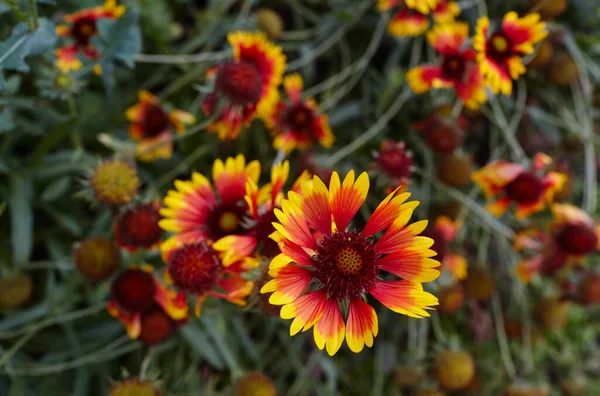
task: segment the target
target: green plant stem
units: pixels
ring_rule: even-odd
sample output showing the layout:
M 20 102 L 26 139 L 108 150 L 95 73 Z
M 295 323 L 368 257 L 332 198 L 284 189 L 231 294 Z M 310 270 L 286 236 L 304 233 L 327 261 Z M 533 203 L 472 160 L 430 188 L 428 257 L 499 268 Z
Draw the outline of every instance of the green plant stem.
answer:
M 430 321 L 431 319 L 432 328 L 436 338 L 439 342 L 443 344 L 447 344 L 448 341 L 446 336 L 441 325 L 441 323 L 438 312 L 432 312 Z
M 495 329 L 502 361 L 506 371 L 510 378 L 514 381 L 516 377 L 516 371 L 510 352 L 506 335 L 504 328 L 504 321 L 500 301 L 497 293 L 495 291 L 491 298 L 492 312 L 494 317 Z
M 33 29 L 31 30 L 36 30 L 39 26 L 38 15 L 37 8 L 35 0 L 29 0 L 29 2 L 32 14 L 33 20 Z
M 210 52 L 194 54 L 171 55 L 151 54 L 137 54 L 134 61 L 141 63 L 172 64 L 202 63 L 205 62 L 215 62 L 227 59 L 231 57 L 231 53 L 228 49 L 227 51 Z

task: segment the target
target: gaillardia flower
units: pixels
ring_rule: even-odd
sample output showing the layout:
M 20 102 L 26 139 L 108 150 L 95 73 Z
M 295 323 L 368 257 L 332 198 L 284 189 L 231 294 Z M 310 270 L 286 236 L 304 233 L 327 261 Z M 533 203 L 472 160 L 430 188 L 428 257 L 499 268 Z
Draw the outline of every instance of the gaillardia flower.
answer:
M 422 65 L 409 70 L 406 77 L 411 89 L 418 94 L 423 93 L 433 88 L 454 88 L 457 95 L 469 109 L 477 109 L 481 103 L 485 103 L 487 99 L 483 77 L 480 71 L 480 67 L 474 62 L 476 55 L 473 50 L 465 47 L 465 43 L 469 35 L 469 24 L 462 22 L 453 22 L 435 26 L 426 36 L 432 47 L 441 55 L 440 63 L 436 65 Z
M 560 248 L 557 244 L 553 243 L 552 236 L 538 229 L 533 228 L 524 230 L 518 233 L 514 242 L 514 249 L 519 252 L 522 257 L 516 267 L 516 274 L 523 283 L 528 283 L 539 273 L 551 275 L 565 267 L 568 263 L 567 256 Z
M 517 79 L 527 71 L 522 61 L 522 57 L 534 52 L 534 44 L 544 39 L 548 34 L 545 23 L 540 21 L 540 15 L 535 13 L 519 18 L 517 12 L 511 11 L 504 16 L 500 27 L 489 36 L 489 20 L 485 15 L 478 20 L 475 36 L 473 38 L 473 46 L 478 53 L 477 59 L 486 83 L 491 89 L 494 94 L 501 93 L 509 96 L 512 92 L 512 81 Z
M 119 215 L 114 225 L 115 239 L 119 246 L 131 252 L 135 252 L 140 249 L 144 249 L 148 250 L 159 246 L 163 231 L 158 224 L 161 218 L 159 211 L 161 207 L 161 203 L 157 201 L 147 203 L 139 204 L 127 209 Z
M 135 167 L 128 162 L 117 160 L 104 160 L 96 166 L 89 180 L 91 186 L 98 202 L 105 203 L 112 206 L 117 206 L 126 204 L 132 201 L 138 190 L 141 183 Z
M 269 237 L 275 230 L 272 224 L 275 220 L 274 209 L 279 208 L 283 197 L 282 191 L 289 176 L 289 161 L 284 161 L 283 163 L 274 165 L 271 172 L 271 182 L 259 188 L 253 180 L 249 179 L 246 184 L 246 192 L 245 199 L 248 209 L 244 221 L 244 227 L 247 232 L 243 235 L 228 235 L 215 242 L 213 247 L 221 253 L 225 264 L 241 260 L 254 254 L 271 259 L 280 252 L 276 242 Z M 309 174 L 305 170 L 291 187 L 291 191 L 300 192 L 300 183 L 309 178 Z
M 168 276 L 179 289 L 196 296 L 195 314 L 199 317 L 202 304 L 207 296 L 224 299 L 230 302 L 240 305 L 246 305 L 245 299 L 252 291 L 253 283 L 243 278 L 242 274 L 258 265 L 256 261 L 248 258 L 225 264 L 218 252 L 201 240 L 184 243 L 176 239 L 170 239 L 161 246 L 164 260 L 167 264 Z
M 82 64 L 77 55 L 82 54 L 89 59 L 97 59 L 100 55 L 92 45 L 90 39 L 98 33 L 97 22 L 100 18 L 115 19 L 124 14 L 126 9 L 124 5 L 116 6 L 116 0 L 106 0 L 103 6 L 86 9 L 65 16 L 64 20 L 67 24 L 57 26 L 57 34 L 62 37 L 69 37 L 73 40 L 73 44 L 60 48 L 56 49 L 57 63 L 57 67 L 66 73 L 72 70 L 77 70 L 81 68 Z
M 94 282 L 100 282 L 106 279 L 118 268 L 121 263 L 121 254 L 118 248 L 114 242 L 100 238 L 90 238 L 74 244 L 74 261 L 75 265 L 81 274 L 88 280 Z
M 584 211 L 570 204 L 553 204 L 552 209 L 555 221 L 551 224 L 554 240 L 561 250 L 570 257 L 576 259 L 580 259 L 587 255 L 594 253 L 600 248 L 600 224 L 595 224 L 593 218 Z
M 366 199 L 370 180 L 365 172 L 355 180 L 354 172 L 350 171 L 342 182 L 335 171 L 328 187 L 316 176 L 302 184 L 302 195 L 291 191 L 282 202 L 282 209 L 274 210 L 278 221 L 273 223 L 277 231 L 271 237 L 279 243 L 281 253 L 270 262 L 270 273 L 274 278 L 261 289 L 262 293 L 273 293 L 268 301 L 275 305 L 282 305 L 280 317 L 293 320 L 290 330 L 291 336 L 314 327 L 313 335 L 317 346 L 332 355 L 338 351 L 345 338 L 352 352 L 360 352 L 365 344 L 370 348 L 378 331 L 376 311 L 364 300 L 368 294 L 395 312 L 418 318 L 430 315 L 425 311 L 438 303 L 437 298 L 423 290 L 421 283 L 435 280 L 439 275 L 439 262 L 431 258 L 437 253 L 429 249 L 433 243 L 432 239 L 417 235 L 425 229 L 427 220 L 407 225 L 418 202 L 405 202 L 411 194 L 392 192 L 375 210 L 361 232 L 348 226 Z M 403 278 L 403 280 L 383 280 L 384 272 Z M 385 230 L 376 243 L 371 236 Z
M 302 100 L 301 96 L 303 88 L 303 79 L 298 73 L 284 77 L 284 88 L 290 103 L 280 100 L 274 108 L 272 114 L 265 120 L 267 125 L 272 126 L 275 134 L 273 146 L 275 149 L 282 150 L 288 153 L 294 149 L 304 150 L 308 148 L 316 141 L 324 147 L 329 148 L 333 145 L 334 137 L 328 123 L 328 116 L 318 113 L 318 106 L 314 99 L 310 98 Z
M 157 388 L 152 382 L 135 377 L 132 377 L 116 383 L 112 387 L 110 392 L 107 396 L 160 396 L 161 392 Z
M 552 202 L 554 194 L 561 189 L 566 179 L 566 175 L 556 172 L 548 172 L 544 176 L 540 176 L 544 168 L 552 162 L 551 158 L 544 154 L 539 153 L 534 157 L 532 170 L 528 170 L 521 165 L 503 160 L 499 160 L 489 164 L 472 174 L 472 180 L 478 184 L 483 191 L 487 199 L 498 197 L 495 201 L 488 205 L 487 209 L 495 216 L 499 217 L 508 209 L 513 201 L 516 205 L 516 219 L 523 219 L 534 213 L 538 212 L 544 209 L 546 205 Z
M 245 200 L 247 182 L 251 181 L 256 184 L 260 174 L 260 164 L 257 160 L 247 164 L 244 156 L 240 154 L 234 158 L 227 158 L 224 162 L 219 159 L 215 160 L 213 167 L 212 177 L 216 193 L 206 177 L 196 172 L 192 173 L 192 179 L 187 181 L 176 180 L 174 184 L 177 190 L 170 190 L 164 200 L 164 207 L 159 211 L 163 218 L 158 224 L 166 231 L 177 233 L 169 239 L 177 239 L 182 243 L 204 240 L 212 243 L 228 235 L 243 235 L 247 233 L 242 223 L 248 209 Z
M 431 249 L 437 253 L 436 259 L 442 264 L 441 269 L 449 272 L 456 280 L 464 280 L 467 276 L 467 262 L 464 257 L 450 250 L 450 245 L 462 225 L 458 222 L 453 221 L 448 216 L 438 216 L 435 221 L 432 227 L 426 228 L 422 235 L 429 237 L 435 241 Z
M 179 110 L 167 111 L 161 104 L 158 98 L 147 91 L 142 90 L 138 94 L 138 103 L 131 107 L 126 112 L 126 118 L 130 121 L 129 132 L 131 139 L 137 142 L 137 154 L 140 159 L 144 161 L 152 161 L 159 158 L 168 159 L 171 157 L 173 149 L 173 132 L 180 134 L 185 133 L 185 125 L 195 123 L 195 117 L 189 113 Z
M 461 11 L 459 5 L 455 2 L 443 0 L 378 0 L 378 8 L 381 12 L 397 8 L 398 10 L 388 25 L 388 32 L 397 37 L 418 36 L 426 32 L 430 26 L 430 20 L 428 14 L 430 14 L 436 23 L 444 23 L 453 21 L 455 17 L 459 15 Z
M 233 50 L 233 60 L 215 67 L 208 71 L 214 82 L 214 92 L 207 96 L 202 106 L 203 111 L 208 115 L 219 115 L 218 119 L 209 126 L 209 131 L 217 134 L 220 140 L 235 140 L 239 135 L 242 125 L 247 125 L 257 114 L 265 117 L 271 114 L 278 99 L 278 87 L 281 83 L 286 63 L 286 59 L 282 52 L 281 48 L 268 41 L 264 33 L 259 32 L 253 33 L 233 32 L 228 34 L 227 38 Z M 223 103 L 218 103 L 221 98 Z
M 380 151 L 375 154 L 374 159 L 374 164 L 370 167 L 384 173 L 396 186 L 400 184 L 408 184 L 408 183 L 413 172 L 413 164 L 412 153 L 406 149 L 406 145 L 404 142 L 386 141 L 381 142 Z
M 124 271 L 114 280 L 111 286 L 111 299 L 108 304 L 108 312 L 123 323 L 129 336 L 133 339 L 139 339 L 149 345 L 154 345 L 166 340 L 178 326 L 182 325 L 188 319 L 188 306 L 183 293 L 177 293 L 160 284 L 153 274 L 151 267 L 135 268 L 136 267 Z

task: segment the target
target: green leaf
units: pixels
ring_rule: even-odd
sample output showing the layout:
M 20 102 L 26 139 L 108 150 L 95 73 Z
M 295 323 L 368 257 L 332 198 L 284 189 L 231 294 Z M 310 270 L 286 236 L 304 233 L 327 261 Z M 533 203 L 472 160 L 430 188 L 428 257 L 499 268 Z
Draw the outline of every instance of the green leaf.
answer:
M 73 120 L 71 120 L 57 125 L 45 134 L 44 138 L 39 142 L 33 151 L 31 158 L 32 165 L 39 165 L 43 159 L 45 155 L 57 145 L 62 139 L 66 137 L 73 126 Z
M 10 193 L 8 202 L 11 218 L 11 243 L 13 256 L 13 260 L 18 266 L 27 263 L 31 255 L 33 248 L 33 214 L 31 205 L 33 193 L 33 184 L 32 179 L 17 175 L 11 175 L 9 181 L 9 189 Z
M 43 207 L 46 212 L 53 218 L 56 224 L 76 237 L 81 235 L 82 231 L 81 223 L 74 218 L 65 213 L 64 213 L 49 205 L 44 204 Z
M 132 69 L 135 65 L 135 56 L 141 52 L 142 44 L 142 39 L 141 30 L 139 26 L 139 11 L 136 9 L 131 9 L 122 17 L 115 20 L 105 19 L 101 19 L 97 22 L 98 28 L 98 36 L 95 41 L 98 48 L 105 58 L 119 60 Z
M 222 358 L 206 335 L 201 331 L 195 323 L 191 322 L 179 330 L 181 334 L 195 351 L 208 361 L 211 366 L 217 369 L 222 370 L 225 366 Z
M 0 43 L 0 67 L 9 70 L 15 70 L 24 72 L 28 72 L 31 68 L 25 62 L 25 58 L 34 55 L 40 54 L 54 47 L 57 40 L 56 27 L 54 23 L 45 18 L 39 18 L 39 26 L 37 30 L 31 31 L 27 23 L 19 23 L 14 29 L 10 37 L 4 42 Z
M 65 195 L 71 184 L 71 178 L 68 176 L 58 178 L 47 186 L 43 191 L 41 195 L 41 200 L 47 202 L 51 202 L 57 200 Z
M 6 108 L 1 111 L 0 112 L 0 132 L 4 132 L 12 130 L 15 127 L 13 115 L 10 109 Z

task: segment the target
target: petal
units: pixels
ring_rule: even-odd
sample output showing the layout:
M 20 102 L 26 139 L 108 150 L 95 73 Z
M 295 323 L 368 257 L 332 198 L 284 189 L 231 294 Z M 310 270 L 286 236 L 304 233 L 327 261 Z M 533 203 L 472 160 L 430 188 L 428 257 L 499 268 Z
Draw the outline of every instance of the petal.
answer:
M 403 205 L 413 204 L 400 212 L 399 216 L 397 218 L 377 243 L 376 246 L 378 250 L 381 254 L 388 254 L 404 247 L 416 246 L 418 242 L 415 237 L 423 231 L 427 225 L 427 220 L 420 221 L 407 226 L 407 224 L 411 217 L 414 210 L 415 204 L 418 204 L 417 200 Z
M 318 231 L 324 234 L 331 234 L 331 222 L 332 216 L 329 201 L 329 193 L 326 186 L 319 177 L 315 176 L 311 179 L 301 184 L 302 195 L 296 193 L 292 191 L 288 194 L 289 199 L 299 206 L 304 214 L 309 227 Z
M 409 36 L 412 37 L 421 35 L 429 28 L 430 22 L 427 16 L 413 11 L 407 8 L 402 8 L 393 18 L 388 25 L 388 32 L 397 37 L 405 37 Z
M 300 246 L 294 243 L 284 239 L 278 243 L 279 247 L 283 254 L 289 257 L 298 264 L 306 266 L 312 266 L 313 262 L 311 256 Z
M 459 53 L 463 44 L 469 35 L 469 24 L 465 22 L 450 22 L 452 23 L 440 24 L 436 24 L 427 34 L 427 39 L 432 47 L 439 53 L 443 55 L 455 55 Z
M 330 183 L 329 194 L 330 205 L 333 217 L 338 230 L 345 230 L 354 216 L 358 211 L 364 202 L 368 193 L 369 187 L 369 179 L 366 172 L 362 173 L 355 182 L 354 171 L 350 171 L 346 176 L 341 186 L 338 172 L 333 172 Z
M 493 216 L 497 217 L 501 217 L 508 209 L 510 207 L 511 201 L 507 196 L 505 196 L 489 204 L 485 207 Z M 526 212 L 522 208 L 520 216 L 522 216 Z
M 290 319 L 294 318 L 290 328 L 290 335 L 294 335 L 301 331 L 307 331 L 322 317 L 325 310 L 326 302 L 326 294 L 324 291 L 321 290 L 301 296 L 291 303 L 282 306 L 280 313 L 281 318 L 286 319 Z
M 296 204 L 289 200 L 282 200 L 282 209 L 275 209 L 274 213 L 280 223 L 272 222 L 274 228 L 282 234 L 288 240 L 298 245 L 309 248 L 314 248 L 316 243 L 306 221 L 306 217 L 303 211 Z
M 253 236 L 249 235 L 245 236 L 241 235 L 228 235 L 218 240 L 213 244 L 213 248 L 221 253 L 221 259 L 224 266 L 226 267 L 251 255 L 258 244 L 257 239 Z
M 346 341 L 351 351 L 356 353 L 361 352 L 365 344 L 369 347 L 373 345 L 374 338 L 378 332 L 378 320 L 374 309 L 362 299 L 358 298 L 350 301 L 349 305 L 349 309 L 346 327 Z
M 345 325 L 339 306 L 337 299 L 333 298 L 328 298 L 323 315 L 319 321 L 315 324 L 313 334 L 316 346 L 320 349 L 326 348 L 327 353 L 332 356 L 340 349 L 345 337 Z
M 505 187 L 507 185 L 518 177 L 518 176 L 526 170 L 520 165 L 503 160 L 499 160 L 491 163 L 482 168 L 471 175 L 472 180 L 482 189 L 487 199 L 489 199 L 501 192 Z
M 188 317 L 188 306 L 185 295 L 183 292 L 178 293 L 168 289 L 164 285 L 157 284 L 155 294 L 155 300 L 163 309 L 168 316 L 175 320 L 182 320 Z
M 366 237 L 368 237 L 389 227 L 398 216 L 402 204 L 410 197 L 411 193 L 403 193 L 396 196 L 398 189 L 387 196 L 379 205 L 372 214 L 364 228 L 361 234 Z
M 418 248 L 406 248 L 383 257 L 378 260 L 376 264 L 380 265 L 382 270 L 389 272 L 403 279 L 415 282 L 429 282 L 438 279 L 440 272 L 434 268 L 439 267 L 440 263 L 436 260 L 429 258 L 427 253 L 428 249 Z
M 276 197 L 281 191 L 289 176 L 289 161 L 284 161 L 280 164 L 276 164 L 272 167 L 271 174 L 271 198 L 272 202 L 276 202 Z
M 452 83 L 445 83 L 437 84 L 436 81 L 444 81 L 441 67 L 434 65 L 425 65 L 411 68 L 406 74 L 406 80 L 412 90 L 415 94 L 421 94 L 428 91 L 434 87 L 439 88 L 448 87 L 452 86 Z
M 283 305 L 293 302 L 306 288 L 312 279 L 313 271 L 292 265 L 287 265 L 276 273 L 275 278 L 266 283 L 261 289 L 261 293 L 265 293 L 274 292 L 269 298 L 269 302 L 274 305 Z
M 438 299 L 431 294 L 424 291 L 420 283 L 413 283 L 408 281 L 400 280 L 399 281 L 381 282 L 377 282 L 369 291 L 371 295 L 392 311 L 412 317 L 418 318 L 430 316 L 426 309 L 433 309 L 432 306 L 438 305 Z
M 225 299 L 228 301 L 238 305 L 245 306 L 246 304 L 245 298 L 252 292 L 253 286 L 253 282 L 247 280 L 237 274 L 231 274 L 223 279 L 217 284 L 226 293 L 214 292 L 214 291 L 209 294 L 215 297 Z
M 301 75 L 297 73 L 293 73 L 284 77 L 283 83 L 285 91 L 288 97 L 292 103 L 300 102 L 300 96 L 302 92 L 303 88 L 303 81 Z
M 130 313 L 126 311 L 119 308 L 116 302 L 111 301 L 107 304 L 107 310 L 109 314 L 118 319 L 125 327 L 126 331 L 128 335 L 131 339 L 137 339 L 141 332 L 141 313 Z
M 467 278 L 467 270 L 468 266 L 467 261 L 463 256 L 457 254 L 451 253 L 447 253 L 444 258 L 443 263 L 443 269 L 447 271 L 452 274 L 455 279 L 459 280 L 463 280 Z

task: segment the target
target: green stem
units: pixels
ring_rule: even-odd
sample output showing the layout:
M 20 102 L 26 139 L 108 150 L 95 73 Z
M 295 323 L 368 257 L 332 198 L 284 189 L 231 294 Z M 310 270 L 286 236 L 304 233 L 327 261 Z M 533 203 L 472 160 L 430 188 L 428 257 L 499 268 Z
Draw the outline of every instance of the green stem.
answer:
M 33 20 L 33 29 L 31 30 L 36 30 L 39 26 L 38 16 L 36 2 L 35 4 L 35 0 L 29 0 L 30 7 L 32 12 Z

